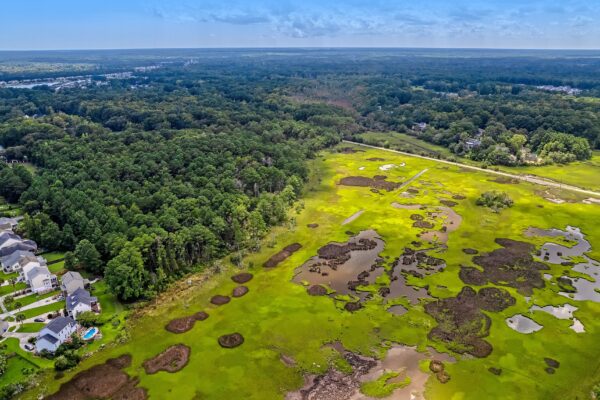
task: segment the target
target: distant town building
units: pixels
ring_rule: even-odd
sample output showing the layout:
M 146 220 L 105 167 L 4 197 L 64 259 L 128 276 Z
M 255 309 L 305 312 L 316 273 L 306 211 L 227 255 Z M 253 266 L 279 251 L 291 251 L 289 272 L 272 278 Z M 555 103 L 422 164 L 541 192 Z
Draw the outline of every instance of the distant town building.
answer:
M 35 293 L 46 293 L 51 291 L 58 286 L 58 280 L 56 275 L 52 274 L 47 267 L 38 263 L 29 260 L 22 268 L 21 276 L 21 280 L 25 282 L 31 289 Z
M 429 125 L 425 122 L 420 122 L 418 123 L 413 125 L 412 129 L 415 131 L 424 131 L 428 126 Z

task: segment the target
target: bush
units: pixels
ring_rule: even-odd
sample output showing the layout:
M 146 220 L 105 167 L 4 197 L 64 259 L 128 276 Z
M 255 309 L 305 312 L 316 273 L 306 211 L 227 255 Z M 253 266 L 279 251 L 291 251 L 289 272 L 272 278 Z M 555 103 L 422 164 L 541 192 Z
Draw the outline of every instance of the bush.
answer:
M 495 212 L 499 212 L 502 208 L 512 207 L 513 203 L 512 199 L 506 193 L 497 191 L 487 191 L 482 194 L 476 201 L 477 205 L 491 208 Z

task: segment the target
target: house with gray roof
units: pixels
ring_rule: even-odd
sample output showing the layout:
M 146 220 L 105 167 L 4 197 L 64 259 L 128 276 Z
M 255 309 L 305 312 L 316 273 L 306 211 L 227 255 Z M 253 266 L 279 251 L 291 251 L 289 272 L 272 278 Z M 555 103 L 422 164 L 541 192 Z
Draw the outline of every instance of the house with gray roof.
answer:
M 35 256 L 31 251 L 25 250 L 18 250 L 6 256 L 0 258 L 0 264 L 2 268 L 5 273 L 10 273 L 15 272 L 20 270 L 21 268 L 20 262 L 23 258 L 31 256 L 35 257 Z M 41 257 L 36 257 L 37 260 L 41 265 L 46 265 L 46 261 Z
M 64 295 L 69 295 L 73 293 L 79 289 L 85 289 L 85 287 L 88 283 L 88 281 L 82 277 L 80 273 L 73 271 L 69 271 L 62 276 L 61 281 L 61 290 L 66 293 Z
M 0 220 L 0 226 L 4 226 L 8 225 L 10 226 L 10 230 L 14 229 L 18 224 L 21 219 L 22 221 L 22 217 L 1 217 Z
M 4 231 L 0 233 L 0 258 L 11 254 L 16 251 L 22 250 L 26 250 L 34 252 L 37 250 L 37 245 L 34 241 L 22 239 L 21 237 L 15 234 L 11 231 Z
M 39 353 L 45 350 L 51 352 L 55 352 L 61 344 L 70 339 L 71 335 L 77 331 L 77 325 L 76 321 L 69 317 L 63 317 L 61 316 L 54 319 L 39 332 L 36 344 L 36 351 Z
M 66 298 L 66 308 L 68 315 L 75 319 L 76 319 L 79 314 L 83 312 L 94 312 L 98 313 L 100 310 L 97 298 L 90 295 L 88 291 L 84 289 L 78 289 Z

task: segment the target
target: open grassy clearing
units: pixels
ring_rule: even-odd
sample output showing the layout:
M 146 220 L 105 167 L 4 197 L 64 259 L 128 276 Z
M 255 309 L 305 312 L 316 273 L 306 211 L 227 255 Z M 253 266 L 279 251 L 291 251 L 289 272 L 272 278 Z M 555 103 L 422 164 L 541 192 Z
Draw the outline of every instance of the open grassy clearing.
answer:
M 25 283 L 21 282 L 19 282 L 14 285 L 10 284 L 1 286 L 0 289 L 0 296 L 3 296 L 14 292 L 20 290 L 24 289 L 27 287 Z M 3 278 L 6 279 L 8 278 Z
M 245 284 L 250 292 L 221 306 L 209 303 L 213 295 L 230 295 L 237 285 L 229 277 L 241 271 L 224 261 L 220 273 L 205 280 L 203 275 L 191 277 L 150 305 L 129 323 L 129 342 L 112 346 L 84 361 L 77 372 L 123 354 L 132 354 L 132 364 L 124 371 L 140 378 L 139 386 L 147 389 L 150 398 L 207 399 L 241 398 L 252 399 L 279 399 L 302 386 L 304 373 L 323 374 L 332 366 L 347 373 L 353 369 L 339 351 L 325 344 L 337 342 L 351 352 L 382 359 L 391 343 L 401 343 L 425 351 L 428 346 L 457 358 L 455 362 L 445 362 L 445 369 L 452 379 L 443 384 L 432 375 L 426 385 L 426 399 L 477 399 L 501 397 L 505 399 L 549 399 L 586 398 L 600 375 L 600 343 L 595 339 L 600 332 L 600 303 L 573 300 L 558 294 L 557 278 L 565 275 L 576 276 L 567 265 L 548 264 L 548 280 L 532 280 L 533 288 L 522 275 L 510 285 L 503 281 L 466 285 L 459 276 L 461 265 L 475 267 L 474 256 L 463 251 L 471 248 L 481 254 L 503 248 L 495 240 L 501 238 L 528 242 L 537 248 L 550 239 L 524 235 L 528 227 L 565 229 L 569 225 L 579 227 L 593 247 L 587 256 L 600 260 L 600 205 L 577 203 L 556 204 L 546 200 L 538 187 L 527 183 L 511 184 L 497 182 L 495 176 L 378 150 L 366 150 L 358 152 L 325 153 L 313 163 L 314 177 L 303 200 L 304 209 L 294 217 L 295 224 L 274 229 L 265 240 L 261 251 L 244 258 L 244 265 L 255 277 Z M 355 234 L 373 229 L 381 240 L 380 266 L 374 270 L 383 272 L 356 291 L 335 296 L 309 296 L 304 285 L 292 281 L 296 270 L 331 241 L 346 243 Z M 489 335 L 480 337 L 492 347 L 484 358 L 465 355 L 461 343 L 428 338 L 432 329 L 441 325 L 428 305 L 437 299 L 453 299 L 468 285 L 481 295 L 481 288 L 493 288 L 515 300 L 504 302 L 498 311 L 490 311 L 490 305 L 480 307 L 473 318 L 490 319 Z M 418 288 L 423 298 L 383 297 L 380 289 L 392 286 L 393 261 L 408 248 L 416 249 L 437 248 L 425 255 L 445 262 L 446 268 L 425 270 L 424 276 L 401 274 L 408 284 Z M 144 371 L 143 363 L 179 343 L 190 347 L 189 363 L 178 372 L 150 374 Z M 571 321 L 558 319 L 547 313 L 528 311 L 532 305 L 561 305 L 567 303 L 578 307 L 574 315 L 585 327 L 585 334 L 570 330 Z M 514 207 L 495 213 L 474 203 L 481 193 L 490 190 L 504 191 L 515 201 Z M 210 315 L 183 334 L 172 334 L 163 329 L 171 320 L 188 316 L 203 310 Z M 522 334 L 508 327 L 506 319 L 520 313 L 535 319 L 544 328 L 532 334 Z M 302 246 L 271 269 L 261 267 L 271 256 L 295 242 Z M 224 349 L 217 343 L 219 336 L 239 332 L 245 340 L 238 348 Z M 50 394 L 75 374 L 74 370 L 55 382 L 50 374 L 42 387 Z M 374 187 L 340 186 L 340 179 L 355 176 L 364 177 L 351 183 L 369 182 Z M 362 297 L 362 308 L 352 313 L 343 308 Z M 544 357 L 561 362 L 549 375 Z M 398 316 L 386 310 L 393 305 L 401 305 L 407 311 Z M 382 378 L 366 388 L 386 392 Z M 460 324 L 458 333 L 472 334 L 472 326 Z M 24 398 L 36 398 L 41 388 L 25 394 Z M 405 187 L 397 184 L 423 173 Z M 436 245 L 435 237 L 446 242 L 447 249 Z M 371 179 L 378 174 L 388 178 Z
M 23 297 L 17 298 L 7 308 L 9 311 L 16 310 L 15 303 L 20 303 L 20 308 L 31 304 L 41 300 L 56 296 L 61 292 L 59 291 L 55 291 L 39 295 L 37 294 L 31 294 Z
M 45 314 L 51 313 L 65 308 L 65 301 L 59 301 L 39 307 L 26 310 L 20 312 L 17 314 L 21 314 L 25 315 L 26 319 L 39 316 L 45 317 Z
M 23 333 L 36 333 L 40 331 L 46 324 L 47 323 L 23 323 L 25 324 L 20 324 L 17 331 Z

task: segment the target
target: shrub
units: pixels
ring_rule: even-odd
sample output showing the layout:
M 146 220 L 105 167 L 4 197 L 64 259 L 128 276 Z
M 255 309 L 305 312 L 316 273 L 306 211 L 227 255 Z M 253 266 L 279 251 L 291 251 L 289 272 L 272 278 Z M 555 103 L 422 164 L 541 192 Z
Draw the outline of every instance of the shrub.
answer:
M 512 207 L 513 203 L 512 199 L 505 192 L 493 191 L 487 191 L 482 194 L 476 201 L 477 205 L 491 208 L 495 212 L 499 212 L 502 208 Z

